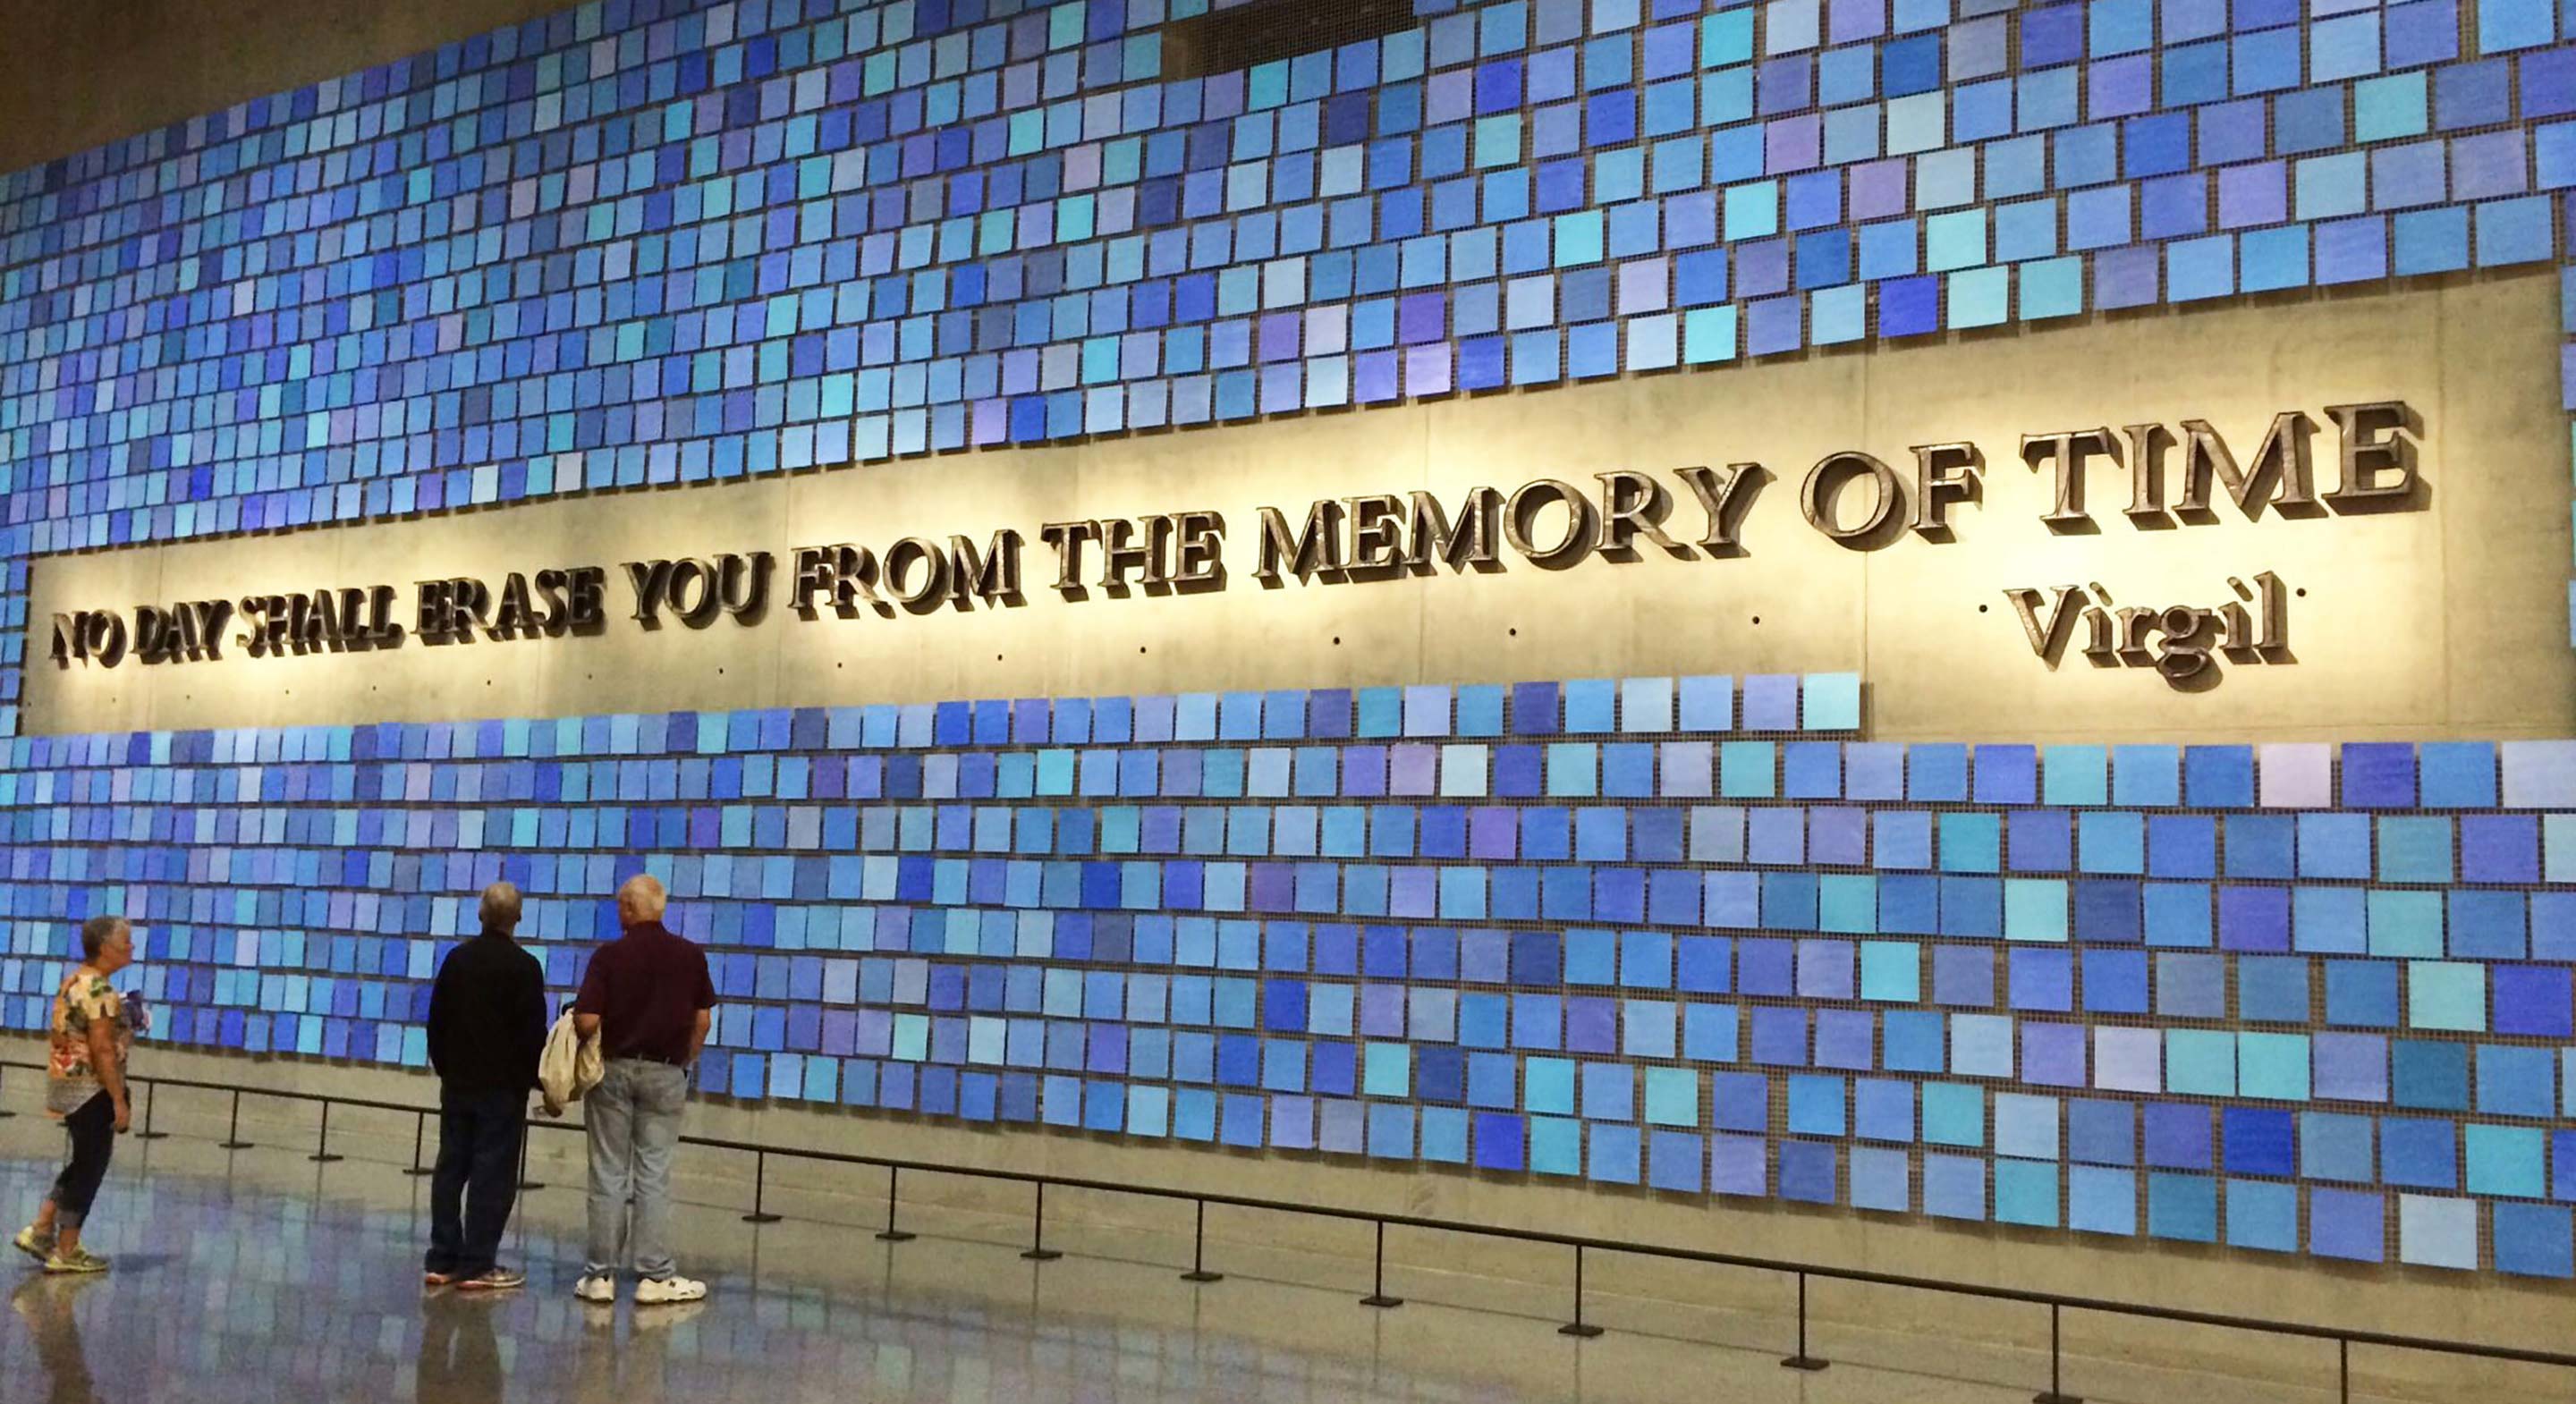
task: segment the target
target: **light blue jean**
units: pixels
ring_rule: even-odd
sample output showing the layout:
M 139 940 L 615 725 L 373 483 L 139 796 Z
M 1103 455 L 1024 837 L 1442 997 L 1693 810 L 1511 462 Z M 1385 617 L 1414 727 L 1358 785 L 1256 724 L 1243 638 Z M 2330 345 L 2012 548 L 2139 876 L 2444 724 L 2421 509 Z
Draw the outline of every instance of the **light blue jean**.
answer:
M 587 1275 L 613 1277 L 629 1265 L 643 1279 L 664 1279 L 676 1273 L 670 1242 L 670 1170 L 688 1092 L 688 1074 L 679 1067 L 644 1060 L 616 1059 L 605 1063 L 603 1080 L 582 1099 L 589 1146 Z

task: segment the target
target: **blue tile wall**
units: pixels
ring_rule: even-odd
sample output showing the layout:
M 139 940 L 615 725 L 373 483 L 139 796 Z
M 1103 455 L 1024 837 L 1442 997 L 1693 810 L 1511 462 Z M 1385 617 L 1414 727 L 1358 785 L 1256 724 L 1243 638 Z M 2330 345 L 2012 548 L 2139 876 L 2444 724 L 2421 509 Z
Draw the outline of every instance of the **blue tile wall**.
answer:
M 122 909 L 143 923 L 142 987 L 174 1043 L 420 1066 L 426 981 L 495 878 L 531 893 L 525 933 L 564 992 L 614 918 L 602 895 L 639 869 L 669 883 L 678 929 L 709 944 L 722 1002 L 701 1081 L 710 1093 L 1363 1158 L 2348 1258 L 2569 1277 L 2576 1196 L 2576 742 L 1977 746 L 1858 741 L 1860 680 L 1832 674 L 955 702 L 901 706 L 16 739 L 7 743 L 0 1022 L 38 1028 L 81 916 Z
M 2576 742 L 2034 747 L 1871 743 L 1853 676 L 1601 680 L 46 738 L 15 737 L 29 560 L 49 553 L 1641 372 L 2134 307 L 2554 262 L 2576 338 L 2576 8 L 2541 0 L 1766 0 L 1421 0 L 1415 29 L 1238 73 L 1165 81 L 1158 28 L 1205 0 L 654 3 L 599 3 L 0 177 L 0 863 L 0 1023 L 36 1028 L 79 916 L 136 913 L 165 1040 L 417 1066 L 424 984 L 487 880 L 519 881 L 554 984 L 569 989 L 626 872 L 662 873 L 683 929 L 713 946 L 723 999 L 709 1092 L 2179 1242 L 2560 1278 L 2576 1273 Z M 2576 339 L 2557 353 L 2576 412 Z
M 753 1 L 708 7 L 625 0 L 588 6 L 0 177 L 0 447 L 19 553 L 231 531 L 1523 385 L 2140 306 L 2564 260 L 2558 191 L 2576 183 L 2576 46 L 2555 0 L 2109 0 L 2037 6 L 2002 0 L 1421 0 L 1420 27 L 1236 73 L 1164 82 L 1159 27 L 1206 0 Z

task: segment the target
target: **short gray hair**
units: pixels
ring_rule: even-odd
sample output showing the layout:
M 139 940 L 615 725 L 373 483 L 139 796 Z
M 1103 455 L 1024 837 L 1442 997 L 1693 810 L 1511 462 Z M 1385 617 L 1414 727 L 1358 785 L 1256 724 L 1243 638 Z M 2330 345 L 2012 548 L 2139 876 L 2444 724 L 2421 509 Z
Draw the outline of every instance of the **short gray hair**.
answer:
M 96 959 L 107 943 L 121 932 L 131 931 L 129 919 L 118 915 L 102 914 L 87 919 L 81 927 L 80 938 L 84 959 Z
M 479 905 L 480 920 L 486 927 L 514 928 L 520 920 L 523 906 L 520 892 L 511 882 L 499 881 L 487 886 L 482 892 Z
M 667 895 L 663 884 L 649 873 L 639 873 L 625 881 L 617 890 L 616 901 L 621 915 L 631 914 L 640 920 L 658 920 L 666 910 Z

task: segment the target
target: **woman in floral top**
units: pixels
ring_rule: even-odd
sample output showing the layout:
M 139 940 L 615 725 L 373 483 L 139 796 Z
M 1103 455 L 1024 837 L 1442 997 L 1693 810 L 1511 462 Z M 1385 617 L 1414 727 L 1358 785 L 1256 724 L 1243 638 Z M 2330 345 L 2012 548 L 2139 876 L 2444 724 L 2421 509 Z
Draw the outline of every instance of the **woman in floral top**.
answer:
M 130 1110 L 124 1073 L 134 1034 L 123 999 L 108 979 L 133 961 L 132 928 L 123 917 L 99 916 L 86 921 L 81 932 L 84 961 L 65 978 L 52 1004 L 47 1114 L 63 1121 L 70 1136 L 71 1156 L 30 1226 L 18 1233 L 13 1244 L 55 1273 L 92 1273 L 105 1270 L 108 1260 L 86 1251 L 81 1242 L 82 1228 L 108 1166 L 115 1136 L 130 1128 Z

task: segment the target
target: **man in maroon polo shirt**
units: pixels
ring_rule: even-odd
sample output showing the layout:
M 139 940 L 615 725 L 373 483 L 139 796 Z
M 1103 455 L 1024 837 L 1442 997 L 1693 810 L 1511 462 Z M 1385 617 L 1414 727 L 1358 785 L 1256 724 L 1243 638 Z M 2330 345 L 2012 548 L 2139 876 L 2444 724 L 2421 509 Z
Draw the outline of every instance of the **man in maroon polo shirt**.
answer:
M 666 892 L 658 879 L 641 873 L 622 884 L 616 898 L 623 935 L 594 952 L 575 1003 L 575 1028 L 584 1039 L 601 1038 L 605 1077 L 584 1099 L 589 1158 L 587 1265 L 575 1293 L 587 1302 L 613 1302 L 619 1273 L 630 1265 L 638 1275 L 637 1305 L 694 1301 L 706 1296 L 705 1283 L 678 1276 L 670 1246 L 670 1170 L 691 1073 L 709 1031 L 714 994 L 703 950 L 662 926 Z

